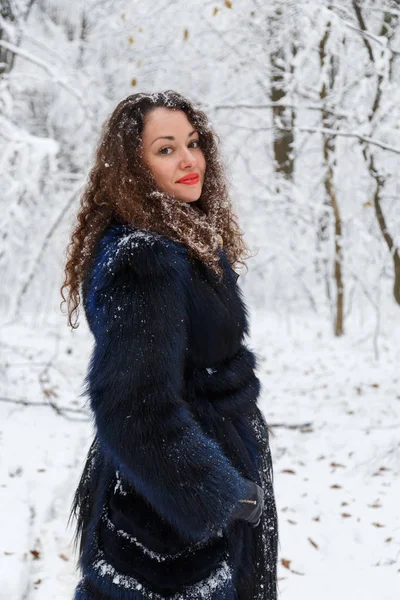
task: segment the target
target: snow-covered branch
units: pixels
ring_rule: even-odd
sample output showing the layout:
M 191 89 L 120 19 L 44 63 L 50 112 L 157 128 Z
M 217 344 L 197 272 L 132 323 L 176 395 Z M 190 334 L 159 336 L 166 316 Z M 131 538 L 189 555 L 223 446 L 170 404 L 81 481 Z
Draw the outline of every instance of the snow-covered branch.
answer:
M 51 78 L 55 82 L 72 94 L 83 104 L 83 97 L 82 93 L 72 86 L 66 81 L 58 75 L 57 71 L 51 67 L 48 63 L 17 46 L 6 41 L 0 39 L 0 46 L 12 52 L 16 55 L 34 64 L 44 70 Z
M 302 104 L 298 104 L 287 102 L 268 102 L 270 103 L 254 104 L 239 103 L 237 104 L 226 104 L 206 105 L 205 108 L 217 110 L 240 110 L 244 109 L 255 110 L 262 110 L 279 107 L 284 108 L 288 108 L 296 110 L 305 110 L 320 111 L 324 110 L 337 117 L 345 119 L 351 116 L 350 113 L 334 111 L 335 110 L 326 109 L 322 106 Z
M 396 154 L 400 154 L 400 148 L 385 143 L 356 132 L 344 131 L 321 127 L 320 128 L 314 127 L 299 127 L 297 126 L 293 129 L 296 131 L 313 133 L 328 134 L 333 136 L 337 136 L 351 138 L 356 138 L 364 142 L 381 148 Z M 283 131 L 289 131 L 286 128 L 278 126 L 279 129 Z

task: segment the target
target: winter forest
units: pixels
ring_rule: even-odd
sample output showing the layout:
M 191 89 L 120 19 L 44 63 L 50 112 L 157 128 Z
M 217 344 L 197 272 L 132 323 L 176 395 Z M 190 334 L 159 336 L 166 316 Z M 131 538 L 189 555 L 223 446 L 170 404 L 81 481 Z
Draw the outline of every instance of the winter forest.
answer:
M 279 521 L 279 587 L 281 600 L 397 599 L 400 592 L 400 394 L 398 365 L 400 357 L 400 2 L 396 0 L 191 0 L 71 0 L 0 0 L 0 511 L 0 600 L 71 599 L 78 577 L 68 517 L 73 494 L 92 436 L 92 421 L 81 390 L 93 341 L 81 309 L 78 330 L 71 330 L 60 307 L 65 253 L 102 123 L 121 99 L 137 91 L 177 90 L 204 109 L 220 138 L 220 149 L 229 174 L 231 197 L 252 256 L 238 279 L 248 305 L 251 322 L 250 346 L 257 352 L 262 390 L 260 404 L 270 428 L 276 498 Z

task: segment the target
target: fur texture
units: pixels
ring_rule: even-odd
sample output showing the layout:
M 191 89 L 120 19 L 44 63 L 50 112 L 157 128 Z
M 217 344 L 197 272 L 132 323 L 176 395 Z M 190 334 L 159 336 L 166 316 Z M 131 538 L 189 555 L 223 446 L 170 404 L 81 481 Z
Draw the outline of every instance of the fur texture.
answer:
M 80 563 L 83 575 L 75 600 L 109 598 L 125 600 L 199 598 L 214 600 L 276 600 L 277 525 L 267 427 L 257 405 L 261 384 L 255 373 L 256 355 L 242 342 L 249 329 L 246 308 L 236 282 L 237 278 L 222 249 L 219 254 L 225 270 L 222 282 L 200 262 L 190 260 L 185 247 L 159 234 L 137 230 L 131 226 L 113 223 L 99 240 L 89 273 L 82 288 L 84 310 L 95 341 L 85 383 L 95 422 L 96 433 L 72 508 L 78 519 L 77 537 L 81 536 Z M 247 523 L 229 518 L 238 500 L 246 497 L 247 478 L 261 484 L 265 493 L 266 507 L 259 527 L 253 530 Z

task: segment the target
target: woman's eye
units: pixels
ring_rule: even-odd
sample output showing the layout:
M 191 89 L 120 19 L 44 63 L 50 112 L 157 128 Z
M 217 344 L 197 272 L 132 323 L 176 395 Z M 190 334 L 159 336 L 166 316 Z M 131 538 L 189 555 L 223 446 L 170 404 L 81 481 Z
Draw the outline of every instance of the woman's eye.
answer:
M 166 155 L 170 155 L 169 154 L 168 152 L 165 152 L 170 149 L 171 150 L 173 149 L 170 147 L 164 147 L 159 150 L 159 153 Z M 195 148 L 199 147 L 199 140 L 194 140 L 190 142 L 190 147 L 192 144 L 196 144 L 198 145 L 194 146 Z

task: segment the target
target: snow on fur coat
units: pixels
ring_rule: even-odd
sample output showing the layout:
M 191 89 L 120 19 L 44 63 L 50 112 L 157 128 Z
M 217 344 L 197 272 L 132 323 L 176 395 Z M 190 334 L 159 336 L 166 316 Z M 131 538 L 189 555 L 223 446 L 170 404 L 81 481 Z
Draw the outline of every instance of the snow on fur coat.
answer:
M 161 599 L 246 600 L 276 600 L 277 523 L 267 425 L 257 404 L 261 384 L 255 373 L 256 356 L 242 341 L 248 333 L 248 315 L 235 274 L 222 248 L 219 252 L 224 270 L 223 280 L 219 282 L 215 274 L 198 260 L 189 259 L 186 247 L 160 234 L 113 222 L 105 231 L 96 246 L 90 269 L 82 287 L 83 306 L 95 342 L 85 382 L 97 430 L 72 507 L 77 519 L 77 539 L 81 535 L 79 563 L 83 575 L 75 591 L 75 600 L 157 600 Z M 238 500 L 246 497 L 246 478 L 264 487 L 265 506 L 259 527 L 253 528 L 246 522 L 229 517 Z

